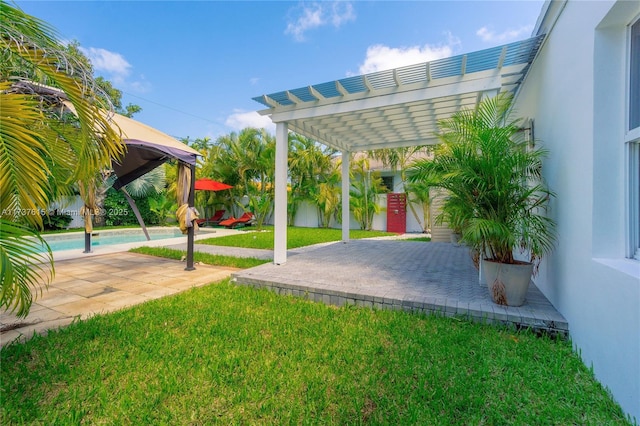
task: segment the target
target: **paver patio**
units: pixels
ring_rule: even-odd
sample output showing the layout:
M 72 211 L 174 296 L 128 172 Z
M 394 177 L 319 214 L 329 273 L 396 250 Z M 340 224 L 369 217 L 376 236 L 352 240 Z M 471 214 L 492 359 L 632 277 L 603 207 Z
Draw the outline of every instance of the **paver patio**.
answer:
M 281 265 L 267 264 L 236 272 L 232 276 L 237 284 L 269 288 L 281 294 L 288 294 L 339 306 L 352 304 L 382 309 L 393 309 L 467 317 L 471 319 L 492 323 L 509 324 L 566 336 L 568 332 L 568 323 L 532 282 L 524 305 L 519 307 L 503 307 L 492 302 L 487 287 L 479 284 L 478 275 L 466 247 L 445 243 L 423 243 L 382 240 L 353 240 L 346 244 L 339 242 L 332 244 L 291 250 L 286 264 Z

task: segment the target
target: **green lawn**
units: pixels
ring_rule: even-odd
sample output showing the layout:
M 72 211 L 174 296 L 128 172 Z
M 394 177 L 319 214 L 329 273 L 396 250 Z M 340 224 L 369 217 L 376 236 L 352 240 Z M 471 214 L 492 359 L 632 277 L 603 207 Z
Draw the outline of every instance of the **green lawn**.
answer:
M 236 424 L 260 425 L 309 424 L 524 425 L 555 424 L 622 425 L 630 423 L 573 352 L 569 343 L 450 318 L 427 317 L 403 312 L 350 307 L 338 308 L 237 285 L 224 281 L 110 314 L 98 316 L 21 344 L 11 345 L 0 351 L 2 424 L 169 424 L 173 425 Z
M 338 308 L 230 283 L 226 280 L 107 315 L 97 316 L 22 344 L 12 344 L 0 351 L 1 424 L 263 424 L 414 424 L 418 425 L 545 424 L 630 425 L 629 421 L 573 351 L 570 342 L 474 323 L 465 320 L 352 307 Z M 341 239 L 341 230 L 288 229 L 289 248 Z M 209 240 L 239 247 L 273 248 L 273 232 L 269 230 Z M 267 261 L 196 253 L 195 261 L 244 269 Z M 185 255 L 182 251 L 163 248 L 140 248 L 133 251 L 177 259 Z M 361 238 L 375 234 L 353 230 L 350 238 Z
M 244 269 L 249 268 L 270 262 L 270 260 L 266 260 L 254 258 L 244 258 L 229 256 L 210 254 L 194 251 L 194 262 L 199 262 L 204 264 Z M 186 255 L 186 251 L 162 247 L 145 247 L 134 248 L 129 250 L 131 252 L 144 254 L 173 259 L 180 260 Z
M 409 238 L 401 240 L 402 241 L 407 241 L 424 242 L 430 242 L 432 238 L 428 237 L 415 237 L 413 238 Z
M 246 228 L 248 232 L 241 234 L 218 237 L 203 240 L 199 240 L 197 244 L 205 244 L 225 246 L 264 249 L 273 249 L 274 243 L 274 235 L 272 226 L 265 226 L 262 231 L 257 231 L 253 228 Z M 289 249 L 327 242 L 340 241 L 342 238 L 342 231 L 338 229 L 287 227 L 287 246 Z M 350 239 L 357 239 L 384 236 L 391 236 L 396 234 L 379 231 L 350 230 Z

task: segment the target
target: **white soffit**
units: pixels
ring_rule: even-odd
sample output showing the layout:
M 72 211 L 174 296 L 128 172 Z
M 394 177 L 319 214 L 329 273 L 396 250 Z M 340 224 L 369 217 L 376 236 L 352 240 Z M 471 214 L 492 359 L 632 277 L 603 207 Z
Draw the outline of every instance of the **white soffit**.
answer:
M 529 39 L 475 52 L 434 61 L 387 70 L 260 96 L 253 99 L 268 108 L 258 112 L 263 115 L 269 115 L 273 122 L 286 122 L 290 130 L 308 137 L 340 150 L 354 152 L 375 149 L 431 144 L 436 142 L 437 121 L 448 117 L 460 108 L 474 107 L 485 93 L 516 92 L 543 41 L 544 34 Z

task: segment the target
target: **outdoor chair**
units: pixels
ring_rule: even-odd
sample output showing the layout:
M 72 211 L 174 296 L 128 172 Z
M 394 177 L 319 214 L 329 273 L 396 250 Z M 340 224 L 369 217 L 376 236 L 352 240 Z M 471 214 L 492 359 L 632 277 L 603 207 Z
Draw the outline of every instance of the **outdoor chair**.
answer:
M 229 229 L 236 228 L 242 226 L 248 226 L 252 225 L 255 220 L 253 213 L 245 212 L 241 217 L 237 218 L 231 217 L 219 223 L 220 226 L 224 226 Z
M 217 210 L 212 217 L 204 219 L 198 219 L 197 222 L 199 226 L 216 225 L 217 225 L 221 222 L 224 215 L 226 211 L 224 210 Z

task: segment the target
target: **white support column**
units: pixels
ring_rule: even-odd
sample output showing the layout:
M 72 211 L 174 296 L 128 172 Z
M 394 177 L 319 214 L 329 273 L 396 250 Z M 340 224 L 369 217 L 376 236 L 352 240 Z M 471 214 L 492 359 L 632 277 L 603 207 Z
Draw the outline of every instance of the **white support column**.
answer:
M 350 169 L 350 151 L 342 151 L 342 166 L 341 170 L 342 178 L 342 239 L 343 243 L 347 243 L 349 241 L 350 219 L 350 199 L 349 197 L 350 181 L 349 173 Z
M 276 141 L 275 164 L 275 189 L 274 212 L 274 264 L 282 264 L 286 263 L 287 257 L 287 195 L 288 157 L 288 126 L 286 122 L 278 122 L 276 125 Z

